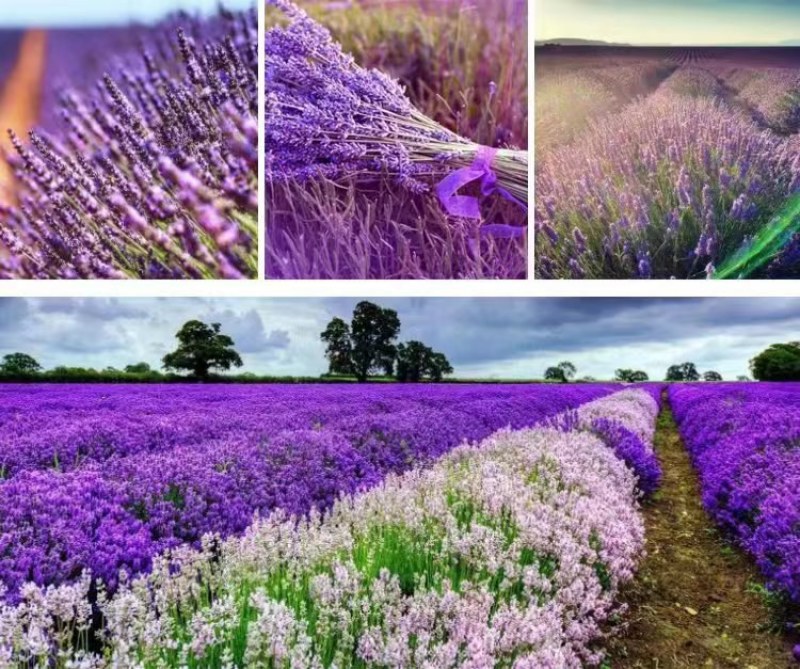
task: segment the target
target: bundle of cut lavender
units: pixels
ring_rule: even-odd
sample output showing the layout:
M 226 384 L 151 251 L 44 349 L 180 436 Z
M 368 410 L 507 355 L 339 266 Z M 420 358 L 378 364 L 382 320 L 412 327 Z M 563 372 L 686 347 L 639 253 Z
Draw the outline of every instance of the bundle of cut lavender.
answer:
M 360 67 L 332 38 L 329 31 L 288 0 L 267 0 L 267 4 L 278 9 L 286 20 L 266 32 L 266 176 L 270 184 L 349 176 L 375 178 L 388 175 L 411 193 L 427 193 L 434 183 L 441 202 L 448 214 L 477 219 L 480 215 L 477 198 L 457 195 L 459 189 L 472 182 L 479 182 L 483 196 L 497 194 L 526 208 L 528 161 L 526 151 L 480 146 L 456 134 L 419 112 L 411 103 L 399 83 L 381 71 Z

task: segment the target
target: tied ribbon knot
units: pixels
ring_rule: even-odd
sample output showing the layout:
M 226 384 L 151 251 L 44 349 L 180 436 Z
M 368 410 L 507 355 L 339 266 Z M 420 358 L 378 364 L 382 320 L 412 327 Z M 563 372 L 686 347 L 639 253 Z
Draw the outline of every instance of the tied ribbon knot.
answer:
M 468 167 L 458 169 L 444 178 L 437 186 L 437 196 L 448 214 L 458 217 L 476 220 L 481 218 L 479 199 L 473 196 L 457 195 L 458 191 L 465 186 L 476 181 L 480 181 L 482 196 L 497 194 L 527 211 L 527 206 L 498 183 L 498 178 L 492 167 L 498 150 L 491 147 L 480 147 L 472 164 Z M 499 224 L 482 225 L 481 233 L 506 238 L 520 237 L 524 235 L 525 227 Z

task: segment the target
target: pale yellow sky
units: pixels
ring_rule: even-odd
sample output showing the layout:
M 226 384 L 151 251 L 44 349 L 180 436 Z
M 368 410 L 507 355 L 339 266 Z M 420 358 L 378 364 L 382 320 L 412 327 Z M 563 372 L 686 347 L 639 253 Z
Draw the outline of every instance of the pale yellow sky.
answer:
M 757 43 L 771 44 L 800 39 L 800 0 L 534 0 L 537 39 L 577 38 L 639 44 L 678 44 L 691 45 Z

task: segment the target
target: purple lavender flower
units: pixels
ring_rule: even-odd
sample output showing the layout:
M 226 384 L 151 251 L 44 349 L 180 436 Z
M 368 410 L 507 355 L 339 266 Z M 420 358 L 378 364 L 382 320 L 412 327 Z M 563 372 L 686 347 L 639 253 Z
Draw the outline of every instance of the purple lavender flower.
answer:
M 770 222 L 796 188 L 798 167 L 796 140 L 765 128 L 763 120 L 751 119 L 728 103 L 728 95 L 719 82 L 731 73 L 720 74 L 712 57 L 703 66 L 660 63 L 664 70 L 643 59 L 634 65 L 598 68 L 595 60 L 583 55 L 570 63 L 572 85 L 561 90 L 562 106 L 542 109 L 537 118 L 537 137 L 547 137 L 546 151 L 538 147 L 536 197 L 550 206 L 536 208 L 535 230 L 552 229 L 555 234 L 536 234 L 537 255 L 548 257 L 547 273 L 550 278 L 575 278 L 574 260 L 580 261 L 581 246 L 566 239 L 576 228 L 583 232 L 590 249 L 604 249 L 603 257 L 583 266 L 588 278 L 636 278 L 648 273 L 652 278 L 705 278 L 707 265 L 723 267 L 747 237 L 755 234 Z M 563 75 L 563 54 L 544 51 L 536 86 L 547 92 Z M 549 132 L 570 105 L 584 110 L 580 132 L 556 142 Z M 603 84 L 614 83 L 621 105 L 611 105 L 584 80 L 602 71 L 607 78 Z M 649 253 L 649 273 L 640 260 L 644 252 Z M 756 276 L 769 276 L 766 265 Z M 583 108 L 584 95 L 591 101 Z M 763 79 L 775 83 L 770 74 Z
M 651 446 L 647 447 L 639 435 L 620 423 L 608 418 L 599 418 L 592 423 L 592 428 L 614 451 L 616 455 L 626 463 L 634 472 L 638 479 L 638 485 L 644 496 L 650 496 L 660 487 L 662 476 L 661 466 Z
M 256 513 L 264 516 L 279 508 L 298 515 L 329 508 L 338 497 L 374 486 L 390 473 L 401 474 L 414 467 L 427 466 L 465 441 L 476 442 L 503 428 L 526 429 L 553 415 L 614 391 L 613 384 L 559 387 L 521 386 L 396 387 L 288 386 L 267 387 L 193 386 L 146 387 L 92 386 L 0 386 L 0 402 L 6 419 L 0 422 L 0 580 L 13 600 L 26 580 L 45 586 L 74 581 L 86 569 L 113 590 L 122 567 L 132 574 L 150 569 L 152 557 L 165 550 L 187 544 L 199 547 L 204 534 L 234 535 L 246 531 Z
M 288 0 L 268 0 L 267 4 L 283 13 L 289 24 L 270 28 L 266 35 L 266 70 L 267 110 L 266 115 L 267 183 L 354 174 L 379 175 L 385 172 L 395 176 L 406 187 L 427 189 L 426 179 L 439 179 L 448 172 L 446 168 L 470 167 L 480 148 L 424 116 L 411 103 L 398 83 L 378 70 L 361 68 L 333 41 L 329 31 Z M 493 165 L 502 186 L 523 202 L 527 202 L 527 153 L 499 149 Z
M 758 213 L 758 209 L 755 204 L 750 201 L 747 195 L 743 193 L 737 198 L 732 207 L 730 214 L 731 218 L 737 221 L 743 222 L 747 222 L 753 219 Z
M 652 266 L 650 260 L 649 253 L 640 256 L 638 264 L 638 278 L 643 279 L 647 279 L 652 278 Z
M 266 177 L 269 207 L 267 274 L 272 278 L 464 278 L 482 276 L 517 278 L 524 263 L 527 202 L 527 152 L 512 148 L 497 127 L 485 147 L 462 136 L 417 110 L 398 81 L 378 70 L 362 67 L 334 41 L 329 31 L 288 0 L 269 0 L 266 40 Z M 497 86 L 483 84 L 489 91 L 486 107 L 496 106 Z M 451 124 L 462 130 L 457 117 Z
M 97 87 L 76 75 L 60 94 L 59 114 L 46 115 L 47 130 L 31 131 L 28 144 L 11 134 L 17 156 L 12 159 L 18 182 L 15 195 L 19 205 L 8 210 L 0 237 L 0 278 L 252 278 L 256 272 L 257 204 L 257 14 L 254 10 L 235 14 L 224 12 L 211 20 L 193 20 L 184 15 L 150 29 L 135 29 L 143 45 L 138 53 L 127 40 L 122 40 L 120 62 L 103 74 Z
M 260 413 L 242 425 L 242 399 L 270 409 L 277 423 L 314 421 L 313 426 L 215 447 L 193 429 L 206 447 L 151 451 L 155 466 L 123 473 L 123 488 L 137 489 L 138 474 L 145 476 L 131 531 L 158 518 L 156 540 L 168 539 L 175 522 L 184 530 L 207 518 L 238 517 L 236 501 L 284 490 L 302 511 L 298 517 L 279 510 L 254 519 L 242 536 L 205 535 L 195 547 L 177 546 L 152 558 L 150 573 L 131 577 L 121 570 L 117 590 L 110 594 L 85 571 L 57 588 L 24 583 L 11 604 L 0 601 L 0 650 L 7 661 L 80 664 L 105 669 L 113 665 L 135 665 L 144 654 L 158 664 L 172 664 L 174 657 L 225 657 L 233 667 L 292 662 L 292 666 L 323 666 L 332 646 L 345 663 L 412 665 L 421 661 L 450 667 L 453 649 L 469 648 L 470 660 L 481 668 L 522 662 L 535 667 L 597 665 L 604 659 L 600 644 L 620 607 L 620 589 L 632 579 L 644 551 L 644 523 L 639 510 L 637 476 L 618 454 L 622 442 L 634 444 L 633 452 L 651 447 L 658 405 L 651 390 L 599 386 L 496 387 L 406 388 L 242 388 L 224 421 L 208 426 L 240 434 L 243 427 L 272 431 L 275 426 Z M 387 449 L 407 459 L 401 473 L 366 491 L 358 487 L 378 482 L 382 474 L 365 463 L 370 453 L 379 453 L 397 403 L 431 412 L 415 425 L 404 419 L 397 426 L 406 434 Z M 127 464 L 113 456 L 103 465 L 63 473 L 23 472 L 1 486 L 21 489 L 39 476 L 71 480 L 76 490 L 100 472 Z M 440 426 L 451 426 L 455 438 L 459 412 L 466 428 L 461 441 L 439 452 L 434 461 L 415 463 L 414 441 L 434 445 Z M 104 496 L 77 494 L 51 515 L 76 510 L 90 530 L 106 527 L 105 507 L 82 510 Z M 193 410 L 202 397 L 218 409 L 231 390 L 184 388 L 195 402 L 169 391 L 180 413 Z M 130 389 L 92 389 L 111 393 L 92 400 L 91 411 L 131 412 Z M 334 427 L 343 414 L 377 419 L 374 434 L 348 438 Z M 536 424 L 537 404 L 540 410 L 569 410 L 565 420 L 576 430 Z M 113 557 L 107 542 L 131 537 L 99 533 L 104 543 L 77 542 L 76 549 Z M 49 391 L 27 388 L 49 411 L 82 403 L 74 394 L 47 404 Z M 599 421 L 614 431 L 616 448 L 590 427 Z M 509 418 L 508 426 L 470 444 L 467 440 Z M 63 499 L 54 493 L 45 500 L 18 501 L 24 509 Z M 310 500 L 329 505 L 327 513 L 304 513 Z M 68 522 L 53 535 L 78 535 Z M 155 388 L 148 400 L 170 408 Z M 447 415 L 432 428 L 430 420 L 438 410 Z M 166 466 L 166 485 L 157 485 L 162 464 Z M 297 402 L 304 397 L 328 400 L 320 403 Z M 196 418 L 215 415 L 201 407 Z M 253 456 L 240 461 L 240 447 Z M 497 630 L 508 630 L 498 645 Z

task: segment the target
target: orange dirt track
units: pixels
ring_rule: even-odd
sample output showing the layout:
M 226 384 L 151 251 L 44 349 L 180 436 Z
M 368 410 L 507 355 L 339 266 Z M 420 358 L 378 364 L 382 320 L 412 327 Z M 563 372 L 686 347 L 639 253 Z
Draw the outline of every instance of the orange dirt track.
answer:
M 0 92 L 0 149 L 4 152 L 9 150 L 11 146 L 7 133 L 7 129 L 12 129 L 23 139 L 38 120 L 41 102 L 41 93 L 46 63 L 46 33 L 41 30 L 28 30 L 22 38 L 16 63 Z M 10 168 L 0 154 L 0 204 L 10 204 L 14 203 L 14 179 Z

